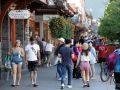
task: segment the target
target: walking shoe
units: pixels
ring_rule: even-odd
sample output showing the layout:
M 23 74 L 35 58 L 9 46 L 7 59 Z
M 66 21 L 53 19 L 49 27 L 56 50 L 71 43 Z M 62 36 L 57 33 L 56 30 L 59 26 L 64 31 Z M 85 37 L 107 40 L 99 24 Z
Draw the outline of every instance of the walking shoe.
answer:
M 37 87 L 39 85 L 35 84 L 34 83 L 33 87 Z
M 64 89 L 65 85 L 63 83 L 61 86 L 61 89 Z
M 95 77 L 91 77 L 92 80 L 95 80 Z
M 89 81 L 87 81 L 87 87 L 90 87 Z
M 66 87 L 71 88 L 72 88 L 72 85 L 69 85 Z
M 58 78 L 58 81 L 61 81 L 61 78 Z
M 16 85 L 11 84 L 13 85 L 10 86 L 15 87 Z
M 87 87 L 87 84 L 85 84 L 84 83 L 83 88 Z

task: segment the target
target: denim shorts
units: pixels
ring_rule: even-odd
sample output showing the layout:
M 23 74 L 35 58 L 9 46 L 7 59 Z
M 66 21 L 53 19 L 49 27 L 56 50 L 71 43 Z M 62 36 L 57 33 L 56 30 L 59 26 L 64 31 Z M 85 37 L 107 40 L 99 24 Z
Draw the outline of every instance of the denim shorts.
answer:
M 24 63 L 22 62 L 12 62 L 11 64 L 13 65 L 18 64 L 22 65 Z

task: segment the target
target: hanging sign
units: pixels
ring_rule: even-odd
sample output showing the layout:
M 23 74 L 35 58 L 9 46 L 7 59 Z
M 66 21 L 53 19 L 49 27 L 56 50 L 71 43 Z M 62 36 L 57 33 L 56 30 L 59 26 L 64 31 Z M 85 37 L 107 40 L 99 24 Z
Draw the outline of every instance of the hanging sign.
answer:
M 26 10 L 11 10 L 8 14 L 11 19 L 28 19 L 30 16 L 30 11 Z

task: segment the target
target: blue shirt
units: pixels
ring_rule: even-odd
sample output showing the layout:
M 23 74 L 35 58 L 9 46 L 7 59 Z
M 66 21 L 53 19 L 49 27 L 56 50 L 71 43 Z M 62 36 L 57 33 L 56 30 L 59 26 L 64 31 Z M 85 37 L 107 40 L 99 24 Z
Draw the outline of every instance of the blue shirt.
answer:
M 72 64 L 72 55 L 73 53 L 71 48 L 69 47 L 63 46 L 65 47 L 61 47 L 59 53 L 61 54 L 62 60 L 62 64 L 68 65 L 69 64 L 73 65 Z

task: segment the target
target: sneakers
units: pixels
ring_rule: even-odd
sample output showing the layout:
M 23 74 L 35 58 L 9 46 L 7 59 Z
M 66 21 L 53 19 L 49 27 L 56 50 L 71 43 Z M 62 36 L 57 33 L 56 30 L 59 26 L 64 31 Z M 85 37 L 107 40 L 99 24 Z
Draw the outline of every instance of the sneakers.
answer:
M 95 77 L 91 77 L 92 80 L 95 80 Z
M 88 87 L 90 87 L 90 84 L 88 83 L 86 84 L 85 85 L 84 83 L 83 88 Z
M 65 85 L 63 83 L 61 86 L 61 89 L 64 89 Z M 72 85 L 69 85 L 66 87 L 71 88 L 72 88 Z
M 33 87 L 37 87 L 38 85 L 37 84 L 33 84 Z
M 61 78 L 58 78 L 58 81 L 61 81 Z
M 87 87 L 90 87 L 90 84 L 88 82 Z
M 69 85 L 66 87 L 71 88 L 72 88 L 72 85 Z
M 63 83 L 61 86 L 61 89 L 64 89 L 65 85 Z

